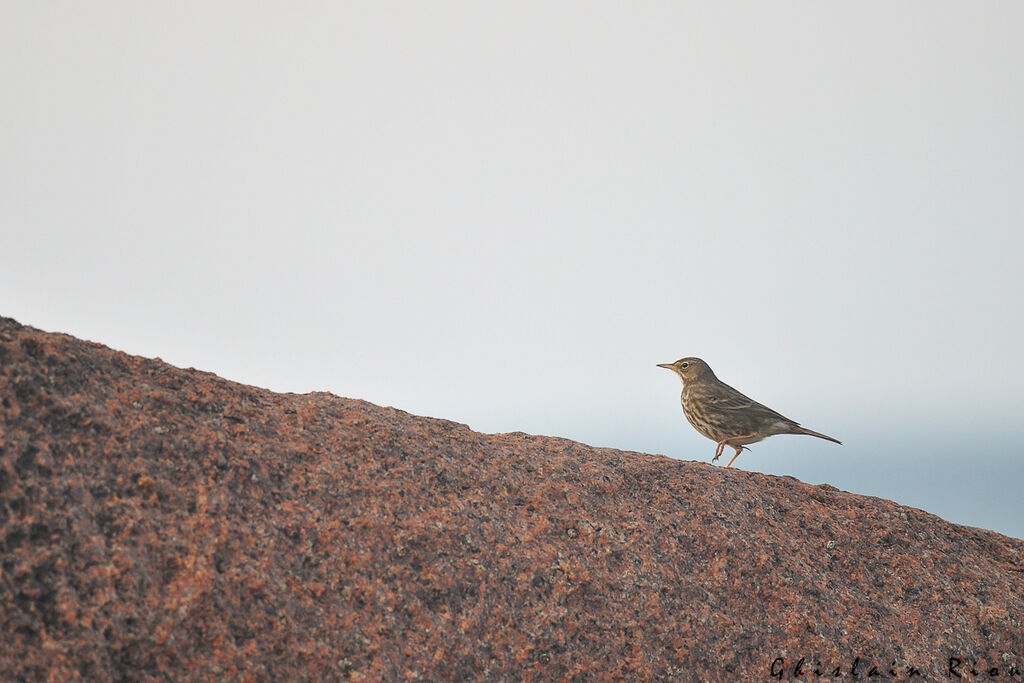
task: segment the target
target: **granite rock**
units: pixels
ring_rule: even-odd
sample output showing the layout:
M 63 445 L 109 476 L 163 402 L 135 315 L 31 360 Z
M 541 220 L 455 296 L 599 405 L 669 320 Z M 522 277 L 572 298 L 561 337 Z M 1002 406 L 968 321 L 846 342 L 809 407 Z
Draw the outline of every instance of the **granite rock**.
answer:
M 967 678 L 1009 677 L 1024 667 L 1024 541 L 951 523 L 919 510 L 796 480 L 523 434 L 481 434 L 459 424 L 323 393 L 279 394 L 0 319 L 0 680 L 826 680 L 948 680 L 950 667 Z

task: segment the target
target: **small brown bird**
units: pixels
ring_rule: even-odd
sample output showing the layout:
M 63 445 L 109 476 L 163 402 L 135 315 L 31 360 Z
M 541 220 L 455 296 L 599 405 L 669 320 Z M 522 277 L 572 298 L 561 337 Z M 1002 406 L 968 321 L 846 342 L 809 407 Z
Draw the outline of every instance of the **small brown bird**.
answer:
M 753 400 L 718 379 L 709 366 L 700 358 L 690 357 L 657 366 L 674 371 L 682 381 L 681 403 L 685 417 L 699 433 L 718 443 L 713 462 L 719 458 L 726 445 L 735 448 L 735 454 L 725 467 L 730 467 L 746 445 L 760 441 L 769 436 L 781 434 L 796 434 L 809 435 L 841 444 L 837 439 L 802 427 L 796 422 Z

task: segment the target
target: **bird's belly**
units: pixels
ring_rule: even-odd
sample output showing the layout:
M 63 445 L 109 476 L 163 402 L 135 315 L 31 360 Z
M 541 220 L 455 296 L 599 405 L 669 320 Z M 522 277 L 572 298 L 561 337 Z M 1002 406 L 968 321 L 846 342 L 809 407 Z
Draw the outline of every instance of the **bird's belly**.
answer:
M 742 446 L 758 442 L 764 439 L 766 437 L 762 434 L 755 434 L 741 439 L 731 438 L 729 443 Z
M 757 442 L 765 438 L 766 434 L 754 428 L 745 414 L 734 411 L 720 411 L 700 400 L 690 400 L 684 395 L 681 401 L 685 417 L 696 430 L 706 437 L 717 442 L 726 439 L 737 445 L 744 445 Z M 744 439 L 735 439 L 742 436 Z
M 720 436 L 722 432 L 712 424 L 706 421 L 695 419 L 689 412 L 684 410 L 684 414 L 688 421 L 694 429 L 704 436 L 714 441 L 718 441 L 725 437 L 724 435 Z
M 714 411 L 706 411 L 704 407 L 693 401 L 688 401 L 683 398 L 682 405 L 684 415 L 688 421 L 699 433 L 712 440 L 717 441 L 739 434 L 732 433 L 726 420 L 723 420 L 721 415 L 717 415 Z

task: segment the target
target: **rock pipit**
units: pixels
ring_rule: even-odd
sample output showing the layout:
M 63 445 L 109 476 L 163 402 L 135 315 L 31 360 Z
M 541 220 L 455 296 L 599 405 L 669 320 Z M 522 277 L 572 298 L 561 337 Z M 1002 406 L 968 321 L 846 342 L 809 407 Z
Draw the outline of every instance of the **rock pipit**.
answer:
M 713 462 L 719 458 L 726 445 L 735 448 L 735 454 L 725 467 L 730 467 L 746 445 L 760 441 L 769 436 L 780 434 L 794 434 L 809 435 L 841 444 L 838 440 L 823 434 L 801 427 L 798 423 L 751 399 L 718 379 L 709 366 L 699 358 L 688 357 L 669 364 L 661 364 L 657 366 L 674 371 L 682 381 L 681 403 L 685 417 L 699 433 L 718 443 Z

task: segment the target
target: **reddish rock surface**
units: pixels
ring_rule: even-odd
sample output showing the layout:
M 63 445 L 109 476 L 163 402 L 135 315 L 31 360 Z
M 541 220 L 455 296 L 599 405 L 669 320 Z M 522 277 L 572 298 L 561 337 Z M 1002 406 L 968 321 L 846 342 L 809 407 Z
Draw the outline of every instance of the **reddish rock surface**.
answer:
M 41 680 L 771 680 L 772 668 L 791 681 L 802 657 L 802 680 L 869 680 L 946 680 L 951 656 L 964 661 L 957 671 L 987 679 L 993 666 L 1003 680 L 1024 666 L 1024 541 L 952 524 L 919 510 L 784 478 L 522 434 L 479 435 L 465 426 L 327 394 L 278 394 L 0 319 L 0 680 Z

